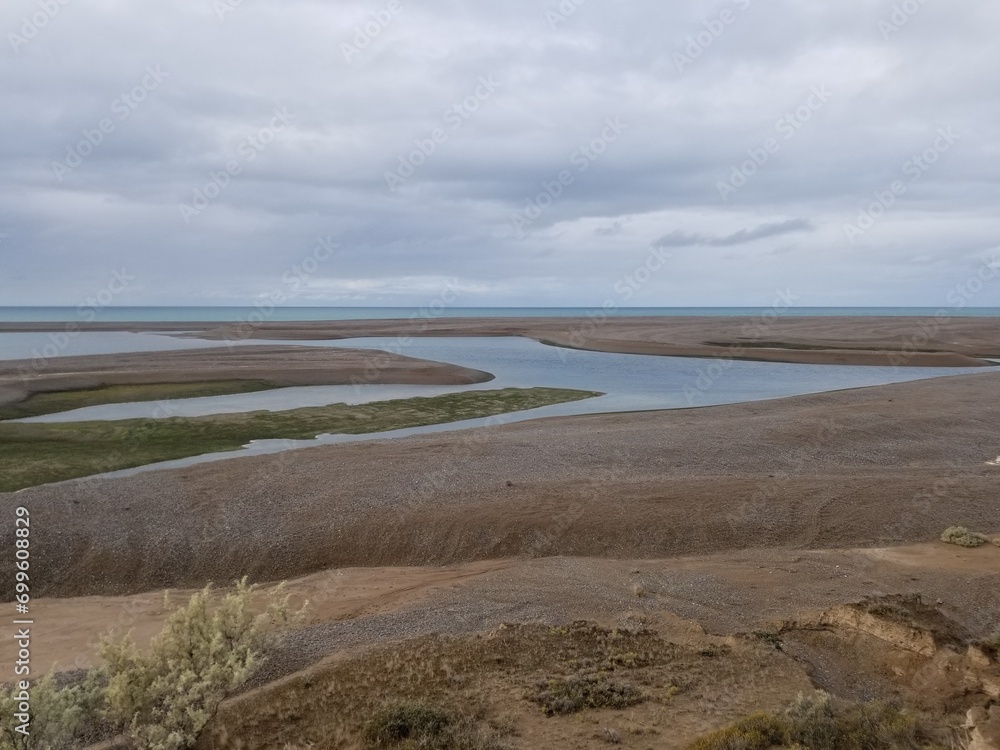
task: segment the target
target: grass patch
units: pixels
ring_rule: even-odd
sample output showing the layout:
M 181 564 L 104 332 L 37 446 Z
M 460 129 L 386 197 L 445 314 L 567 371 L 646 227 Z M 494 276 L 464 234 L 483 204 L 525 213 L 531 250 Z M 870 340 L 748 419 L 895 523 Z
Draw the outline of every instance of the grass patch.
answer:
M 610 629 L 587 621 L 554 626 L 532 623 L 503 625 L 488 633 L 457 635 L 425 635 L 368 649 L 298 674 L 264 688 L 251 707 L 237 702 L 221 708 L 218 722 L 205 739 L 227 747 L 244 741 L 245 750 L 272 750 L 286 745 L 325 747 L 361 747 L 380 740 L 388 747 L 419 748 L 413 732 L 398 745 L 389 744 L 393 735 L 373 735 L 376 715 L 382 728 L 439 722 L 441 711 L 449 721 L 472 716 L 480 727 L 509 744 L 524 748 L 589 747 L 594 743 L 580 741 L 591 724 L 596 731 L 613 720 L 628 723 L 617 727 L 629 747 L 662 747 L 665 741 L 655 735 L 674 733 L 673 718 L 720 710 L 715 702 L 721 694 L 727 717 L 731 704 L 753 705 L 763 685 L 776 685 L 790 677 L 788 661 L 770 649 L 741 643 L 726 655 L 707 659 L 696 644 L 673 644 L 651 629 Z M 546 719 L 531 696 L 539 692 L 540 681 L 561 680 L 593 674 L 640 688 L 647 700 L 621 712 L 597 709 Z M 401 704 L 431 707 L 431 716 L 385 716 L 384 710 Z M 300 641 L 289 640 L 287 650 L 300 648 Z M 643 741 L 631 739 L 641 727 Z
M 472 391 L 427 398 L 421 397 L 352 406 L 341 404 L 276 412 L 264 411 L 185 418 L 117 420 L 64 423 L 0 423 L 0 491 L 11 491 L 40 484 L 214 452 L 235 450 L 255 439 L 310 439 L 325 433 L 361 434 L 480 418 L 594 397 L 601 394 L 585 391 L 546 388 L 508 389 L 486 391 Z
M 170 383 L 113 385 L 84 389 L 36 393 L 21 401 L 0 406 L 0 420 L 21 419 L 61 412 L 92 406 L 120 403 L 143 402 L 172 399 L 195 398 L 248 393 L 279 388 L 281 386 L 258 380 L 226 380 L 191 383 Z
M 389 705 L 378 711 L 365 727 L 364 738 L 366 746 L 374 749 L 389 748 L 408 748 L 424 750 L 502 750 L 503 746 L 492 731 L 480 727 L 475 720 L 420 703 L 403 702 Z
M 952 544 L 968 548 L 976 548 L 984 545 L 990 542 L 990 538 L 982 534 L 970 531 L 966 528 L 961 526 L 953 526 L 945 530 L 941 537 L 941 541 Z
M 914 750 L 931 744 L 920 728 L 915 717 L 887 702 L 857 703 L 837 700 L 822 691 L 809 696 L 802 696 L 785 712 L 778 714 L 759 712 L 744 718 L 731 725 L 700 738 L 689 746 L 689 750 L 767 750 L 774 747 L 798 747 L 813 750 Z
M 534 702 L 539 704 L 546 715 L 568 714 L 578 712 L 588 708 L 604 708 L 621 709 L 636 705 L 646 700 L 641 690 L 630 683 L 617 681 L 603 674 L 592 674 L 541 680 L 537 685 L 537 691 L 529 698 Z

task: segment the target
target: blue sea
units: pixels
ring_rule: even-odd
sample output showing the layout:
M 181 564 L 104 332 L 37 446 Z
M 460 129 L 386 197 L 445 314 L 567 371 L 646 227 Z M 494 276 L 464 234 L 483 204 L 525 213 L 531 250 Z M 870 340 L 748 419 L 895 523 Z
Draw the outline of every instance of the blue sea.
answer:
M 367 319 L 405 319 L 415 315 L 428 318 L 557 317 L 586 317 L 601 313 L 600 307 L 457 307 L 431 308 L 391 307 L 317 307 L 295 306 L 264 307 L 244 306 L 155 306 L 145 307 L 111 306 L 101 308 L 85 307 L 39 307 L 0 307 L 0 322 L 220 322 L 241 322 L 249 319 L 279 322 L 360 320 Z M 931 317 L 941 313 L 958 317 L 1000 317 L 1000 308 L 866 307 L 790 307 L 779 310 L 780 316 L 896 316 Z M 655 316 L 756 316 L 771 312 L 774 308 L 762 307 L 621 307 L 608 313 L 616 317 Z

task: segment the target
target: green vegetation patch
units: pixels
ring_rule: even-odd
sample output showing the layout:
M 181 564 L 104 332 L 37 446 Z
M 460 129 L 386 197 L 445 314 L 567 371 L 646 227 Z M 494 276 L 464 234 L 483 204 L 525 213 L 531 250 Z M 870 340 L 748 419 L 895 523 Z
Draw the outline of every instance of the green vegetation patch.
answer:
M 990 542 L 990 538 L 982 534 L 968 530 L 967 528 L 959 526 L 953 526 L 945 530 L 941 536 L 941 540 L 948 543 L 968 548 L 976 548 L 984 545 Z
M 688 750 L 769 750 L 773 748 L 807 748 L 811 750 L 913 750 L 930 745 L 929 739 L 920 728 L 915 717 L 896 706 L 885 702 L 855 703 L 834 699 L 822 691 L 801 697 L 785 712 L 778 714 L 759 712 L 741 719 L 729 726 L 701 737 L 689 746 Z
M 264 411 L 185 418 L 140 419 L 62 423 L 0 423 L 0 491 L 12 491 L 26 487 L 208 453 L 236 450 L 255 439 L 310 439 L 325 433 L 357 434 L 379 432 L 486 417 L 600 396 L 597 392 L 546 388 L 474 391 L 431 397 L 420 397 L 358 405 L 337 404 L 276 412 Z
M 602 708 L 621 709 L 636 705 L 646 700 L 641 690 L 630 683 L 615 680 L 604 674 L 587 674 L 543 680 L 539 681 L 536 692 L 531 697 L 532 701 L 539 704 L 546 715 L 566 714 L 578 712 L 590 708 Z
M 388 705 L 377 712 L 365 728 L 364 735 L 366 746 L 374 750 L 384 748 L 410 748 L 422 750 L 502 750 L 503 746 L 499 741 L 494 732 L 479 726 L 475 720 L 420 703 L 403 702 Z
M 282 386 L 259 380 L 227 380 L 190 383 L 170 383 L 111 385 L 93 388 L 36 393 L 21 401 L 0 406 L 0 420 L 21 419 L 93 406 L 120 403 L 143 402 L 173 399 L 195 398 L 248 393 L 278 388 Z

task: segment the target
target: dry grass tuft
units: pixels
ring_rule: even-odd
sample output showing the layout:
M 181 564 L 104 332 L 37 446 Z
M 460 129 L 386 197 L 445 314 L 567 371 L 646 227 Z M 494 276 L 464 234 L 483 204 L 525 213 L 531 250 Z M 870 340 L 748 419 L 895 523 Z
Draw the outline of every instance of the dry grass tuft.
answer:
M 365 727 L 364 739 L 368 747 L 377 750 L 384 748 L 400 748 L 426 750 L 503 750 L 503 746 L 496 735 L 489 729 L 482 727 L 472 718 L 458 715 L 421 703 L 403 702 L 389 705 L 378 711 Z
M 782 714 L 759 712 L 744 718 L 731 725 L 696 740 L 688 750 L 768 750 L 775 747 L 804 748 L 811 750 L 916 750 L 931 744 L 921 730 L 915 717 L 886 702 L 854 703 L 838 700 L 820 691 L 801 697 Z
M 645 697 L 640 689 L 630 683 L 617 681 L 603 674 L 593 674 L 543 680 L 536 685 L 537 691 L 530 696 L 530 700 L 539 704 L 546 715 L 568 714 L 578 712 L 588 708 L 604 708 L 621 709 L 636 705 L 644 701 Z

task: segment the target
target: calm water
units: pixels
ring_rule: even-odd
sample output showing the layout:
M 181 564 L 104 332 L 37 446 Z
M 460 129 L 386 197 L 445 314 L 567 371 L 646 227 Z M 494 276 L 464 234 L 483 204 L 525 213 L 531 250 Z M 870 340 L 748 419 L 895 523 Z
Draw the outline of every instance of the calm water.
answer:
M 525 338 L 471 338 L 416 338 L 401 349 L 396 338 L 368 338 L 321 342 L 307 341 L 308 345 L 387 350 L 414 357 L 463 365 L 492 373 L 497 379 L 487 383 L 459 387 L 374 385 L 298 387 L 241 395 L 144 403 L 107 405 L 40 417 L 31 421 L 63 421 L 161 416 L 188 416 L 249 411 L 257 409 L 282 410 L 341 402 L 354 403 L 495 388 L 544 386 L 599 391 L 606 396 L 507 415 L 498 420 L 476 420 L 369 435 L 327 435 L 311 441 L 257 441 L 243 451 L 207 455 L 115 473 L 125 474 L 157 468 L 168 468 L 256 453 L 267 453 L 326 443 L 355 442 L 445 431 L 552 416 L 707 406 L 775 398 L 961 374 L 989 372 L 981 368 L 911 368 L 808 365 L 681 358 L 579 351 L 546 346 Z M 73 339 L 74 352 L 102 353 L 216 346 L 220 343 L 149 334 L 83 333 Z M 45 346 L 48 334 L 0 334 L 1 358 L 13 359 Z M 241 345 L 303 342 L 245 341 Z
M 405 319 L 415 315 L 426 318 L 485 317 L 584 317 L 597 313 L 597 308 L 575 307 L 454 307 L 434 308 L 388 307 L 223 307 L 215 306 L 193 307 L 127 307 L 123 306 L 98 309 L 66 307 L 0 307 L 0 322 L 87 322 L 94 320 L 101 322 L 233 322 L 261 320 L 279 322 L 372 319 Z M 911 307 L 794 307 L 780 310 L 781 316 L 904 316 L 933 317 L 941 308 Z M 756 316 L 772 310 L 765 307 L 624 307 L 611 312 L 616 316 Z M 947 308 L 947 314 L 960 317 L 1000 317 L 1000 308 Z
M 250 411 L 256 409 L 282 410 L 340 402 L 355 403 L 485 389 L 540 386 L 598 391 L 607 395 L 584 401 L 548 407 L 540 411 L 550 415 L 663 409 L 724 404 L 984 371 L 980 368 L 906 368 L 792 364 L 683 358 L 595 352 L 557 348 L 519 337 L 435 337 L 414 339 L 403 348 L 395 338 L 360 338 L 326 342 L 307 342 L 311 345 L 371 349 L 373 362 L 379 349 L 418 358 L 457 364 L 492 373 L 496 380 L 468 386 L 344 385 L 287 388 L 257 393 L 146 403 L 104 405 L 39 417 L 32 421 L 65 421 L 163 416 L 189 416 Z M 121 345 L 145 346 L 148 339 L 171 340 L 167 337 L 131 334 L 124 340 L 121 334 L 80 334 L 88 349 L 110 351 Z M 15 334 L 22 337 L 37 338 L 39 334 Z M 243 344 L 296 342 L 247 342 Z

